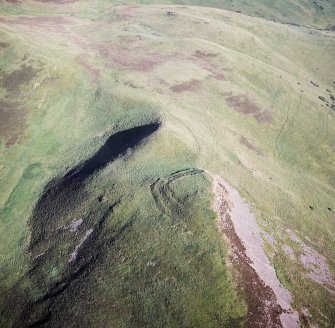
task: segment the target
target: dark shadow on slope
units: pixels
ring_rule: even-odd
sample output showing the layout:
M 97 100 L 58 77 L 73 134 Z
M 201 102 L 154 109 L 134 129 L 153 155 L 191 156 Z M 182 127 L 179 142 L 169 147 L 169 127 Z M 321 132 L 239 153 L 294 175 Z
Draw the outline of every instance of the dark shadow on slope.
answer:
M 93 173 L 98 170 L 102 168 L 107 164 L 122 154 L 129 148 L 133 147 L 142 140 L 154 132 L 161 126 L 157 123 L 150 124 L 136 127 L 123 131 L 117 133 L 109 137 L 104 145 L 89 159 L 85 162 L 83 164 L 79 165 L 64 176 L 65 181 L 68 180 L 81 180 L 86 178 Z
M 78 165 L 60 178 L 56 178 L 49 182 L 36 206 L 30 223 L 31 227 L 31 236 L 30 251 L 40 252 L 42 249 L 35 248 L 38 244 L 55 234 L 56 229 L 63 223 L 59 218 L 65 218 L 69 216 L 69 213 L 74 212 L 77 206 L 81 206 L 82 202 L 85 197 L 85 190 L 82 190 L 86 180 L 96 172 L 104 167 L 109 163 L 126 153 L 128 149 L 136 147 L 142 141 L 157 130 L 161 124 L 153 123 L 136 127 L 116 133 L 108 138 L 104 145 L 90 158 L 84 162 Z
M 110 136 L 97 152 L 84 162 L 78 165 L 62 177 L 53 179 L 48 183 L 35 207 L 33 214 L 30 220 L 31 238 L 29 249 L 31 257 L 30 269 L 22 280 L 11 290 L 5 311 L 2 315 L 14 321 L 13 327 L 33 327 L 48 326 L 56 306 L 61 297 L 71 299 L 72 291 L 78 283 L 78 281 L 95 269 L 98 261 L 102 261 L 105 255 L 113 245 L 115 241 L 131 228 L 134 218 L 130 218 L 122 225 L 106 229 L 105 224 L 106 220 L 112 216 L 115 207 L 120 203 L 121 199 L 112 197 L 102 203 L 98 201 L 95 190 L 87 192 L 85 188 L 87 179 L 113 161 L 126 153 L 128 149 L 134 149 L 159 128 L 160 123 L 153 123 L 132 128 Z M 84 218 L 83 222 L 76 232 L 69 230 L 69 223 L 78 216 Z M 56 269 L 57 277 L 51 277 L 51 269 Z M 76 257 L 70 261 L 70 256 L 76 249 Z M 28 290 L 25 286 L 31 286 L 33 293 Z M 99 190 L 98 195 L 103 191 Z

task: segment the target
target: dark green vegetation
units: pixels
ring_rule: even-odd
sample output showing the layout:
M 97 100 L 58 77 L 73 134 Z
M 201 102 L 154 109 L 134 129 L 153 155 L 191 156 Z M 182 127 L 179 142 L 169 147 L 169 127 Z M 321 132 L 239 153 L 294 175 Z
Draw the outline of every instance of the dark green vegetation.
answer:
M 49 184 L 37 205 L 30 223 L 32 234 L 29 249 L 32 267 L 10 292 L 5 313 L 8 319 L 16 318 L 15 327 L 35 327 L 45 322 L 51 327 L 78 326 L 129 326 L 174 327 L 179 325 L 188 326 L 239 326 L 243 313 L 231 288 L 230 276 L 224 264 L 225 249 L 214 223 L 216 218 L 208 211 L 210 200 L 204 193 L 210 185 L 201 171 L 183 170 L 155 181 L 154 177 L 146 176 L 144 181 L 136 176 L 137 165 L 133 163 L 126 169 L 129 182 L 125 183 L 118 178 L 119 173 L 116 165 L 110 164 L 106 170 L 90 177 L 86 176 L 85 187 L 72 183 L 83 176 L 74 174 Z M 136 157 L 136 149 L 133 155 L 117 160 L 125 164 Z M 153 201 L 163 203 L 164 211 L 153 206 Z
M 26 118 L 26 110 L 23 104 L 18 99 L 22 86 L 32 81 L 40 69 L 38 67 L 34 67 L 26 63 L 25 58 L 23 58 L 19 67 L 8 72 L 4 71 L 1 75 L 0 82 L 0 86 L 5 92 L 5 96 L 0 102 L 0 136 L 6 141 L 6 146 L 10 146 L 16 142 L 19 137 L 23 135 L 27 127 Z M 3 49 L 9 47 L 10 44 L 4 43 Z
M 170 3 L 196 6 L 195 5 L 225 9 L 252 16 L 265 18 L 271 20 L 296 25 L 305 25 L 322 28 L 331 29 L 335 29 L 334 17 L 335 13 L 335 6 L 333 0 L 310 0 L 304 1 L 298 0 L 282 0 L 278 1 L 258 0 L 249 1 L 247 0 L 207 0 L 172 0 Z
M 332 274 L 335 267 L 335 191 L 335 125 L 334 34 L 331 30 L 334 20 L 334 3 L 330 1 L 248 1 L 163 1 L 142 1 L 143 5 L 118 3 L 114 1 L 0 1 L 0 326 L 33 327 L 244 327 L 248 311 L 245 292 L 236 289 L 236 274 L 227 263 L 229 246 L 217 228 L 217 219 L 211 207 L 213 200 L 211 180 L 206 171 L 222 176 L 247 200 L 269 239 L 264 238 L 267 252 L 280 280 L 293 296 L 293 307 L 299 312 L 302 326 L 318 323 L 320 327 L 334 327 L 335 299 L 331 286 L 319 284 L 308 277 L 309 270 L 299 260 L 304 253 L 303 247 L 292 239 L 289 231 L 293 231 L 307 245 L 326 257 Z M 288 256 L 283 246 L 290 246 L 294 256 Z

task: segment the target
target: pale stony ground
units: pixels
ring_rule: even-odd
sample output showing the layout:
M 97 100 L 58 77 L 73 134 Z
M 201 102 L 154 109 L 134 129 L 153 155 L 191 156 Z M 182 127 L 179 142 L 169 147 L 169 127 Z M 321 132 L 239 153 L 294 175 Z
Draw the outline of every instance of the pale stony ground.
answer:
M 276 300 L 283 310 L 280 315 L 280 319 L 283 327 L 288 328 L 293 328 L 300 327 L 299 322 L 299 314 L 291 307 L 292 297 L 290 292 L 282 286 L 277 277 L 276 273 L 264 251 L 263 246 L 263 242 L 261 236 L 263 232 L 258 225 L 255 218 L 246 202 L 242 199 L 237 190 L 231 187 L 228 183 L 218 176 L 213 176 L 214 193 L 215 197 L 215 203 L 214 207 L 219 216 L 220 220 L 225 221 L 226 217 L 220 211 L 221 204 L 226 196 L 230 205 L 231 203 L 229 215 L 234 227 L 236 233 L 244 245 L 246 254 L 250 260 L 251 265 L 255 270 L 263 282 L 272 289 L 276 296 Z M 227 193 L 226 195 L 222 193 L 222 187 Z
M 301 263 L 307 271 L 305 274 L 307 277 L 319 284 L 325 288 L 334 295 L 335 293 L 335 281 L 330 270 L 328 260 L 327 258 L 299 239 L 297 235 L 292 231 L 288 229 L 288 234 L 289 234 L 293 242 L 295 242 L 301 249 L 299 253 L 298 258 Z M 294 253 L 292 249 L 290 249 L 290 256 L 294 256 Z

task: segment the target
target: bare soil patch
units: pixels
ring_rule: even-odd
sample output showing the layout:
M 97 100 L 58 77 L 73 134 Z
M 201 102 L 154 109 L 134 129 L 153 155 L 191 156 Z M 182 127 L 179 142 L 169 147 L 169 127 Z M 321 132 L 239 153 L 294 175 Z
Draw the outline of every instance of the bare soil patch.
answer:
M 176 84 L 170 87 L 171 90 L 176 93 L 179 93 L 187 91 L 194 91 L 200 88 L 202 84 L 200 80 L 194 79 L 178 84 Z

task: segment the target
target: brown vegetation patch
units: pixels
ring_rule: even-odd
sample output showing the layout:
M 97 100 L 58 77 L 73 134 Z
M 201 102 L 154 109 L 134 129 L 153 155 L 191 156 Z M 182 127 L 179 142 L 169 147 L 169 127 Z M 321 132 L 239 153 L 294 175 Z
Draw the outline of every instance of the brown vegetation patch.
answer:
M 222 69 L 211 63 L 206 62 L 200 64 L 200 67 L 211 73 L 212 74 L 208 77 L 210 78 L 214 78 L 221 81 L 227 80 L 226 79 L 225 75 Z
M 4 23 L 10 25 L 24 25 L 29 27 L 38 28 L 42 28 L 45 30 L 56 32 L 60 32 L 64 31 L 64 25 L 71 24 L 74 22 L 70 18 L 59 16 L 42 16 L 28 17 L 20 16 L 22 17 L 12 18 L 0 17 L 0 23 Z
M 12 18 L 0 17 L 0 22 L 8 24 L 18 25 L 39 26 L 41 27 L 50 24 L 68 24 L 72 23 L 70 19 L 62 16 L 38 16 L 30 17 L 20 16 L 22 17 Z
M 272 114 L 268 111 L 266 110 L 260 113 L 255 114 L 254 116 L 256 120 L 260 123 L 271 123 L 273 119 L 272 116 Z
M 226 80 L 225 74 L 226 68 L 225 70 L 220 67 L 212 62 L 212 59 L 218 56 L 218 54 L 216 53 L 211 53 L 203 52 L 199 50 L 197 50 L 190 59 L 195 59 L 198 63 L 199 67 L 211 73 L 212 74 L 208 77 L 210 78 L 214 78 L 218 80 L 222 81 Z
M 9 147 L 17 142 L 19 138 L 23 135 L 28 126 L 26 119 L 26 109 L 17 101 L 20 91 L 21 86 L 31 81 L 41 69 L 40 67 L 34 67 L 23 62 L 18 69 L 2 73 L 0 77 L 0 86 L 7 91 L 6 99 L 0 100 L 0 138 L 4 140 L 6 147 Z M 43 64 L 39 63 L 37 64 L 41 65 Z M 14 99 L 13 101 L 8 99 Z
M 16 95 L 20 90 L 20 86 L 31 81 L 36 75 L 40 70 L 40 68 L 35 68 L 30 65 L 26 65 L 24 62 L 20 67 L 19 69 L 10 72 L 6 72 L 2 73 L 2 75 L 0 79 L 0 86 L 6 90 L 9 93 Z
M 119 68 L 125 67 L 135 71 L 146 72 L 151 70 L 158 64 L 162 63 L 165 58 L 162 54 L 154 52 L 148 47 L 142 45 L 141 40 L 129 38 L 119 38 L 119 42 L 112 46 L 102 44 L 96 47 L 106 66 L 114 69 Z
M 243 145 L 244 145 L 251 150 L 255 152 L 259 155 L 262 155 L 262 153 L 260 149 L 251 143 L 248 139 L 241 135 L 240 140 L 239 138 L 239 142 Z
M 26 120 L 26 110 L 21 106 L 17 103 L 11 103 L 0 99 L 0 136 L 5 142 L 6 147 L 10 147 L 18 141 L 19 137 L 23 135 L 24 131 L 26 130 L 28 126 Z
M 262 111 L 260 107 L 255 103 L 249 99 L 246 95 L 237 95 L 233 96 L 229 96 L 225 99 L 230 107 L 234 108 L 237 112 L 245 114 L 254 116 L 256 120 L 260 123 L 268 123 L 272 122 L 272 116 L 270 112 L 266 110 Z
M 17 4 L 23 2 L 20 0 L 1 0 L 0 3 L 2 2 L 15 3 Z
M 0 42 L 0 48 L 5 48 L 9 46 L 9 44 L 5 42 Z
M 232 95 L 232 92 L 230 91 L 223 91 L 225 92 L 220 92 L 219 94 L 224 97 L 228 97 Z
M 145 45 L 143 41 L 143 37 L 140 35 L 131 36 L 121 35 L 116 43 L 110 44 L 105 43 L 95 44 L 94 49 L 98 51 L 106 66 L 113 69 L 122 68 L 129 68 L 130 70 L 142 72 L 147 72 L 151 70 L 156 66 L 163 63 L 171 58 L 175 59 L 178 54 L 174 53 L 168 54 L 153 50 L 154 46 Z
M 79 55 L 76 59 L 76 62 L 84 68 L 90 75 L 92 79 L 93 83 L 97 84 L 101 82 L 101 72 L 98 68 L 94 68 L 94 66 L 87 61 L 84 57 L 80 56 Z
M 192 80 L 184 82 L 180 84 L 176 84 L 170 87 L 171 90 L 176 93 L 180 93 L 186 91 L 194 91 L 198 89 L 202 84 L 200 80 L 194 79 L 192 79 Z
M 211 77 L 215 79 L 222 81 L 226 80 L 226 78 L 224 74 L 219 72 L 217 72 L 213 74 L 209 77 Z
M 117 56 L 113 58 L 114 63 L 128 68 L 132 70 L 144 72 L 147 72 L 153 69 L 153 68 L 158 62 L 153 59 L 148 57 L 146 58 L 141 58 L 131 54 L 127 54 L 129 55 L 121 56 Z
M 199 50 L 195 50 L 197 51 L 192 55 L 195 57 L 203 59 L 213 58 L 218 56 L 218 54 L 216 53 L 212 53 Z
M 147 72 L 153 69 L 158 64 L 163 62 L 164 59 L 162 55 L 154 53 L 148 48 L 140 46 L 131 48 L 131 47 L 124 45 L 121 43 L 114 48 L 112 50 L 105 46 L 100 46 L 98 50 L 105 63 L 107 67 L 115 68 L 116 67 L 126 67 L 132 70 L 142 72 Z
M 169 85 L 164 79 L 160 78 L 158 78 L 157 81 L 160 85 L 167 86 Z
M 263 282 L 251 265 L 251 261 L 247 255 L 246 250 L 235 230 L 230 216 L 231 206 L 227 200 L 229 195 L 223 185 L 217 186 L 217 190 L 220 194 L 218 203 L 216 209 L 220 216 L 219 227 L 221 231 L 225 234 L 231 246 L 231 253 L 229 257 L 231 263 L 238 275 L 238 290 L 240 294 L 245 296 L 245 300 L 248 306 L 248 310 L 246 320 L 246 326 L 254 328 L 282 327 L 280 319 L 280 314 L 284 312 L 278 303 L 277 303 L 275 294 L 272 289 Z
M 249 99 L 247 96 L 243 95 L 236 95 L 234 96 L 229 96 L 226 100 L 229 106 L 230 106 L 237 110 L 238 112 L 246 114 L 256 114 L 260 112 L 261 111 L 260 107 Z
M 79 0 L 38 0 L 36 1 L 43 2 L 48 3 L 48 2 L 60 4 L 65 4 L 77 2 Z
M 135 16 L 134 8 L 135 9 L 141 7 L 138 5 L 129 5 L 123 8 L 118 16 L 120 20 L 129 20 Z
M 134 89 L 139 88 L 131 81 L 127 81 L 124 83 L 127 87 L 128 86 Z
M 60 31 L 63 36 L 69 40 L 74 44 L 83 49 L 88 50 L 95 49 L 93 50 L 99 49 L 99 46 L 98 45 L 94 45 L 88 38 L 84 38 L 75 34 L 70 32 L 64 28 Z

